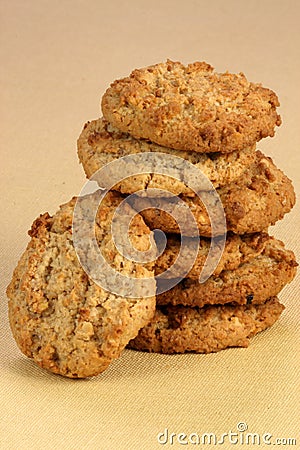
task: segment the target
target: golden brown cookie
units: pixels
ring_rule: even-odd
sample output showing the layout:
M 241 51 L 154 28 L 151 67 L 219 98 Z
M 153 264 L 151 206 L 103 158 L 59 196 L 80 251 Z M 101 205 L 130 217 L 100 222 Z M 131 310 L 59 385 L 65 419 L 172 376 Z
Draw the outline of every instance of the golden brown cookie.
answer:
M 194 262 L 189 269 L 186 275 L 188 261 L 192 259 L 190 256 L 195 247 L 195 238 L 185 238 L 182 244 L 184 251 L 184 258 L 178 258 L 181 245 L 181 240 L 179 236 L 175 235 L 169 235 L 165 249 L 155 262 L 155 273 L 164 279 L 187 278 L 198 280 L 201 272 L 206 267 L 213 267 L 217 261 L 218 263 L 212 274 L 217 276 L 224 270 L 232 270 L 236 269 L 242 264 L 251 260 L 261 254 L 264 250 L 267 244 L 272 238 L 266 233 L 256 233 L 243 236 L 228 234 L 220 261 L 218 262 L 217 256 L 219 256 L 218 247 L 219 242 L 223 242 L 223 239 L 215 238 L 216 248 L 208 259 L 208 256 L 211 245 L 211 239 L 205 238 L 201 238 L 199 242 L 199 248 Z M 177 259 L 177 267 L 173 266 Z
M 276 167 L 272 160 L 257 150 L 255 161 L 238 180 L 217 190 L 224 209 L 227 225 L 227 230 L 238 234 L 242 234 L 262 231 L 274 224 L 293 208 L 296 198 L 292 183 L 282 171 Z M 195 228 L 189 228 L 189 219 L 185 220 L 183 206 L 180 200 L 184 201 L 194 216 L 197 223 L 200 235 L 210 237 L 212 232 L 210 219 L 207 211 L 199 197 L 191 198 L 184 196 L 169 198 L 159 198 L 153 199 L 134 196 L 130 198 L 130 203 L 134 208 L 139 210 L 151 229 L 159 229 L 168 233 L 180 233 L 176 220 L 171 216 L 175 214 L 180 217 L 185 235 L 192 236 L 195 232 Z M 209 211 L 211 218 L 216 225 L 215 232 L 218 235 L 218 220 L 215 216 L 214 199 L 210 200 L 210 194 L 205 193 L 206 203 L 211 204 Z M 219 230 L 222 234 L 222 226 Z
M 144 153 L 145 168 L 149 163 L 146 153 L 150 152 L 155 155 L 157 160 L 155 165 L 158 171 L 163 171 L 164 175 L 157 173 L 146 173 L 125 178 L 124 167 L 120 164 L 117 169 L 119 172 L 116 177 L 122 181 L 112 188 L 124 194 L 131 194 L 137 191 L 152 188 L 163 189 L 176 195 L 182 194 L 188 196 L 195 197 L 195 192 L 184 181 L 186 163 L 177 162 L 177 166 L 173 165 L 173 172 L 177 179 L 168 177 L 169 168 L 166 161 L 164 165 L 164 157 L 161 153 L 185 159 L 202 172 L 211 182 L 214 187 L 226 185 L 237 179 L 255 159 L 255 145 L 247 149 L 226 154 L 202 154 L 195 152 L 182 151 L 160 146 L 149 141 L 135 139 L 127 133 L 123 133 L 109 124 L 105 119 L 103 118 L 86 123 L 78 140 L 78 155 L 88 179 L 92 177 L 97 171 L 118 158 L 139 153 Z M 97 180 L 103 188 L 109 188 L 111 181 L 111 173 L 108 167 Z M 133 170 L 135 165 L 133 160 L 131 164 Z M 116 176 L 114 166 L 112 175 Z M 131 163 L 127 162 L 126 170 Z
M 211 276 L 208 280 L 203 283 L 199 283 L 198 281 L 186 278 L 170 290 L 163 292 L 164 280 L 159 280 L 158 289 L 162 293 L 156 297 L 157 305 L 164 305 L 168 304 L 195 307 L 202 307 L 207 304 L 219 304 L 234 303 L 243 305 L 248 304 L 259 304 L 265 302 L 267 298 L 275 296 L 282 290 L 285 285 L 292 281 L 296 274 L 297 263 L 293 252 L 285 249 L 283 242 L 271 237 L 266 244 L 261 254 L 242 264 L 237 268 L 233 270 L 224 270 L 217 276 Z
M 140 331 L 137 337 L 129 343 L 128 347 L 138 350 L 168 354 L 190 352 L 205 353 L 216 352 L 229 347 L 247 347 L 251 337 L 271 326 L 278 320 L 285 307 L 279 302 L 276 296 L 262 304 L 256 305 L 222 305 L 208 306 L 201 308 L 192 308 L 181 306 L 158 306 L 154 317 L 150 323 Z
M 92 280 L 83 269 L 74 248 L 74 229 L 72 223 L 76 197 L 62 207 L 52 218 L 47 213 L 39 217 L 33 224 L 30 233 L 31 239 L 14 272 L 12 280 L 8 288 L 10 325 L 16 342 L 23 353 L 34 360 L 38 365 L 55 373 L 74 378 L 90 377 L 104 371 L 113 360 L 119 356 L 129 340 L 136 336 L 140 328 L 146 325 L 153 316 L 155 308 L 155 296 L 142 298 L 128 298 L 106 291 Z M 98 244 L 106 260 L 117 271 L 121 273 L 127 278 L 154 278 L 154 272 L 150 263 L 146 266 L 126 259 L 118 253 L 113 241 L 110 229 L 114 211 L 122 199 L 117 193 L 109 193 L 102 202 L 96 217 L 95 231 Z M 129 236 L 137 250 L 144 251 L 148 249 L 150 232 L 140 216 L 136 214 L 129 231 Z M 81 199 L 83 212 L 98 205 L 97 195 L 91 195 Z M 82 217 L 80 225 L 83 233 L 89 228 Z M 93 258 L 93 249 L 87 256 Z M 124 214 L 131 213 L 128 207 Z
M 281 120 L 275 109 L 279 106 L 278 98 L 274 92 L 257 84 L 248 81 L 244 74 L 216 73 L 210 65 L 204 62 L 196 62 L 185 66 L 179 62 L 174 62 L 169 61 L 133 71 L 129 77 L 117 80 L 108 88 L 102 99 L 102 109 L 104 117 L 114 126 L 136 138 L 143 138 L 164 146 L 182 150 L 191 150 L 203 153 L 216 152 L 226 153 L 245 149 L 250 147 L 264 137 L 273 136 L 275 127 L 281 125 Z

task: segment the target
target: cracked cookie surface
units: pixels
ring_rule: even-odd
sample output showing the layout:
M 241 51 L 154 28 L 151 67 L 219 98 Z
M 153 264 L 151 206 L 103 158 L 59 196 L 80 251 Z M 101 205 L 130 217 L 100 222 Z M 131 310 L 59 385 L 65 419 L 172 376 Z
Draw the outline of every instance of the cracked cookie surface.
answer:
M 144 138 L 161 145 L 177 149 L 206 153 L 211 152 L 219 152 L 226 153 L 250 147 L 264 137 L 273 136 L 275 127 L 281 125 L 281 120 L 275 109 L 279 106 L 278 98 L 272 90 L 248 81 L 244 74 L 216 73 L 210 65 L 205 62 L 197 62 L 184 66 L 181 62 L 168 61 L 133 71 L 130 76 L 113 82 L 102 98 L 102 111 L 105 118 L 113 125 L 122 131 L 127 132 L 136 138 Z
M 187 162 L 191 163 L 194 167 L 200 170 L 210 181 L 215 188 L 221 186 L 226 185 L 237 179 L 255 159 L 255 146 L 247 149 L 226 154 L 202 154 L 195 152 L 182 151 L 160 146 L 149 141 L 134 138 L 127 133 L 123 133 L 111 125 L 104 118 L 86 123 L 78 140 L 78 155 L 87 177 L 91 178 L 97 171 L 109 163 L 121 157 L 143 153 L 145 154 L 143 159 L 145 167 L 154 167 L 157 172 L 151 173 L 139 174 L 125 178 L 126 170 L 135 168 L 136 164 L 132 161 L 124 165 L 113 166 L 112 171 L 107 167 L 97 179 L 100 187 L 106 188 L 110 186 L 112 177 L 123 180 L 112 188 L 124 194 L 131 194 L 139 190 L 150 188 L 162 189 L 177 195 L 182 194 L 193 198 L 196 194 L 184 180 L 187 173 Z M 186 161 L 176 160 L 172 161 L 172 171 L 174 178 L 170 178 L 166 174 L 170 173 L 170 166 L 159 153 L 163 153 L 175 157 L 184 159 Z M 201 179 L 188 178 L 201 189 Z M 149 151 L 156 159 L 155 164 L 146 157 Z M 207 189 L 204 183 L 203 190 Z M 119 172 L 115 173 L 118 168 Z
M 51 218 L 47 212 L 39 217 L 33 224 L 30 233 L 31 239 L 14 272 L 12 280 L 8 288 L 10 325 L 16 342 L 23 353 L 34 360 L 38 365 L 55 373 L 74 378 L 90 377 L 104 371 L 113 360 L 119 356 L 129 340 L 136 336 L 140 328 L 148 323 L 155 311 L 155 297 L 135 298 L 126 298 L 107 291 L 91 280 L 81 266 L 74 248 L 72 223 L 76 197 L 61 207 L 58 212 Z M 120 203 L 122 199 L 118 193 L 108 193 L 99 207 L 93 229 L 100 249 L 108 263 L 117 271 L 128 277 L 145 278 L 154 278 L 154 273 L 151 263 L 146 266 L 126 259 L 119 254 L 114 244 L 110 230 L 114 210 Z M 144 251 L 148 249 L 150 232 L 140 215 L 136 215 L 130 226 L 129 233 L 130 239 L 137 250 Z M 80 200 L 84 212 L 98 205 L 98 198 L 93 194 Z M 83 234 L 89 229 L 83 216 L 80 224 Z M 87 257 L 93 259 L 93 249 L 89 249 Z M 125 213 L 131 213 L 131 209 L 126 208 Z

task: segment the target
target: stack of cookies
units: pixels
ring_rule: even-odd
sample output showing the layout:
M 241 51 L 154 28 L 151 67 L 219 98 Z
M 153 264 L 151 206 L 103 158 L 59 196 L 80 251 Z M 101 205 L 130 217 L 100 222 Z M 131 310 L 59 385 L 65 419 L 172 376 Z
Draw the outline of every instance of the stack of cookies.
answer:
M 247 346 L 250 337 L 270 326 L 278 319 L 284 307 L 275 296 L 295 277 L 296 265 L 293 253 L 285 249 L 283 243 L 268 235 L 267 229 L 291 210 L 295 202 L 295 195 L 291 182 L 272 160 L 256 149 L 256 143 L 264 137 L 273 136 L 275 127 L 282 123 L 276 109 L 279 104 L 276 94 L 258 84 L 248 82 L 243 74 L 215 73 L 210 65 L 204 63 L 184 64 L 168 62 L 133 71 L 129 77 L 114 82 L 102 98 L 102 110 L 104 117 L 86 124 L 78 140 L 78 155 L 88 178 L 114 159 L 143 152 L 156 152 L 183 158 L 203 172 L 219 196 L 225 212 L 226 228 L 215 226 L 216 233 L 212 234 L 213 207 L 207 212 L 200 192 L 209 189 L 201 177 L 197 186 L 198 196 L 184 181 L 184 175 L 177 166 L 175 179 L 154 173 L 126 177 L 112 188 L 125 195 L 133 208 L 140 212 L 150 229 L 164 231 L 168 238 L 167 246 L 155 263 L 155 272 L 158 285 L 157 305 L 154 318 L 128 346 L 135 349 L 167 353 L 179 353 L 188 351 L 212 352 L 231 346 Z M 184 261 L 164 279 L 165 273 L 176 262 L 183 235 L 174 217 L 180 217 L 186 246 L 193 246 L 195 229 L 183 207 L 183 201 L 193 215 L 197 225 L 196 233 L 201 237 L 198 256 L 187 274 Z M 227 234 L 223 254 L 211 276 L 203 283 L 199 283 L 199 277 L 205 265 L 212 239 L 219 240 L 218 230 Z M 140 193 L 154 188 L 162 190 L 152 198 Z M 101 188 L 106 188 L 107 179 L 96 178 Z M 175 194 L 172 198 L 163 192 Z M 170 277 L 174 278 L 172 284 L 168 283 Z
M 280 119 L 275 108 L 280 105 L 274 92 L 246 80 L 243 74 L 215 73 L 207 63 L 183 64 L 168 62 L 133 71 L 130 77 L 115 81 L 102 97 L 103 117 L 86 124 L 78 140 L 78 155 L 88 178 L 97 181 L 100 189 L 91 194 L 72 199 L 53 216 L 45 213 L 35 220 L 29 233 L 31 239 L 15 270 L 8 289 L 10 326 L 20 350 L 40 366 L 58 374 L 75 378 L 87 377 L 99 374 L 128 347 L 135 349 L 165 353 L 200 352 L 213 352 L 233 346 L 247 346 L 251 337 L 272 325 L 279 317 L 284 308 L 277 297 L 282 288 L 294 278 L 297 264 L 293 252 L 285 249 L 284 244 L 268 234 L 268 228 L 290 211 L 296 200 L 291 182 L 271 160 L 256 149 L 256 143 L 264 137 L 273 136 Z M 128 239 L 137 252 L 147 254 L 154 235 L 156 257 L 152 256 L 145 262 L 122 253 L 113 233 L 114 220 L 122 205 L 117 224 L 121 241 L 126 229 Z M 97 253 L 99 248 L 105 261 L 113 270 L 103 269 Z M 149 171 L 149 154 L 157 158 Z M 162 230 L 167 238 L 161 246 L 161 234 L 154 230 Z M 199 282 L 202 273 L 211 271 L 204 282 Z M 135 156 L 143 164 L 134 168 Z M 190 176 L 194 169 L 202 176 Z M 182 246 L 187 257 L 180 258 Z M 223 216 L 218 213 L 221 203 Z

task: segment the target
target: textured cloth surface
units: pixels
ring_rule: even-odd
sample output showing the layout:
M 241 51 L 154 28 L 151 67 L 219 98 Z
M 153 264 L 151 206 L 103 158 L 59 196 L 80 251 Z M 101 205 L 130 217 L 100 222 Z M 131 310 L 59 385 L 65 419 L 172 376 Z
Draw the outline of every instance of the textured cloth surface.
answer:
M 100 116 L 100 99 L 110 82 L 129 73 L 135 68 L 171 59 L 186 63 L 205 60 L 219 71 L 244 72 L 249 80 L 262 83 L 277 93 L 281 104 L 279 111 L 283 120 L 274 138 L 261 140 L 259 146 L 293 181 L 298 197 L 300 190 L 299 34 L 298 27 L 300 7 L 296 1 L 287 2 L 263 0 L 217 2 L 172 0 L 147 2 L 96 1 L 84 2 L 63 0 L 47 3 L 38 1 L 21 2 L 4 0 L 1 5 L 1 80 L 2 84 L 1 119 L 1 201 L 0 254 L 1 258 L 0 301 L 0 448 L 6 450 L 49 449 L 86 450 L 182 448 L 271 448 L 266 444 L 255 445 L 229 444 L 184 445 L 178 442 L 178 433 L 192 434 L 215 433 L 219 439 L 222 433 L 237 432 L 237 423 L 246 422 L 249 433 L 272 434 L 271 442 L 278 438 L 300 438 L 298 431 L 299 401 L 299 276 L 278 296 L 286 308 L 275 326 L 255 337 L 247 349 L 231 349 L 211 355 L 162 355 L 142 353 L 128 350 L 101 375 L 89 380 L 70 380 L 47 373 L 21 354 L 13 340 L 8 323 L 6 289 L 15 266 L 29 239 L 26 233 L 35 217 L 46 211 L 53 215 L 59 205 L 80 192 L 86 178 L 76 156 L 76 141 L 86 121 Z M 300 258 L 300 203 L 270 231 Z M 176 433 L 171 445 L 170 433 Z

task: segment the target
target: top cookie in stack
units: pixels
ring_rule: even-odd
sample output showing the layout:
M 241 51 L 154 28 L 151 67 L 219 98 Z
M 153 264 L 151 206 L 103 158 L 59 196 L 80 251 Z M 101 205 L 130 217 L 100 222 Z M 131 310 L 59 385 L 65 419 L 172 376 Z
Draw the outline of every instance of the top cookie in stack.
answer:
M 215 152 L 228 153 L 250 147 L 264 137 L 273 136 L 275 127 L 281 124 L 280 116 L 276 112 L 279 102 L 275 93 L 259 84 L 249 83 L 243 74 L 215 73 L 210 65 L 204 62 L 198 62 L 185 66 L 178 62 L 166 61 L 168 62 L 133 71 L 130 77 L 115 81 L 104 95 L 102 101 L 103 116 L 113 125 L 137 138 L 147 139 L 158 144 L 176 149 L 206 153 Z

